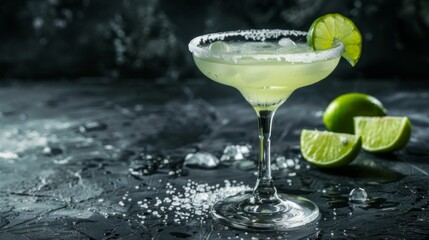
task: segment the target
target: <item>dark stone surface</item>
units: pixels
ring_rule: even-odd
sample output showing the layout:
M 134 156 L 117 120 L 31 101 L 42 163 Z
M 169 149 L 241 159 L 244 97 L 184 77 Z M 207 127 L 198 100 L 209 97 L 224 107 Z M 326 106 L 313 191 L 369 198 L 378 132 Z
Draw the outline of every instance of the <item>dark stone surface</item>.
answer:
M 390 80 L 354 81 L 329 79 L 315 85 L 297 91 L 278 111 L 274 121 L 273 155 L 294 159 L 295 166 L 273 171 L 278 190 L 304 196 L 316 202 L 323 213 L 318 225 L 291 232 L 257 233 L 228 229 L 212 221 L 206 211 L 187 220 L 175 221 L 175 214 L 193 212 L 182 205 L 182 210 L 165 210 L 159 218 L 153 211 L 161 211 L 161 206 L 172 206 L 167 201 L 157 206 L 156 201 L 173 195 L 167 193 L 174 187 L 179 194 L 190 181 L 209 186 L 224 185 L 224 179 L 242 181 L 244 185 L 253 186 L 255 181 L 254 167 L 239 167 L 240 161 L 253 161 L 256 155 L 254 147 L 248 159 L 226 163 L 215 169 L 207 170 L 183 167 L 183 159 L 189 153 L 206 151 L 220 157 L 227 143 L 257 145 L 256 118 L 253 111 L 235 90 L 201 79 L 174 85 L 163 85 L 137 81 L 108 82 L 100 80 L 87 79 L 74 83 L 33 83 L 11 82 L 2 84 L 0 91 L 1 128 L 0 135 L 0 239 L 267 239 L 301 238 L 318 239 L 427 239 L 429 235 L 429 174 L 429 84 L 425 82 L 402 82 Z M 301 129 L 323 129 L 321 114 L 328 102 L 340 93 L 359 91 L 374 95 L 384 103 L 391 115 L 408 116 L 413 124 L 412 138 L 405 149 L 390 155 L 380 156 L 362 152 L 352 164 L 344 168 L 330 171 L 320 170 L 304 162 L 299 155 L 298 142 Z M 353 205 L 347 201 L 348 193 L 357 186 L 366 189 L 370 199 L 367 204 Z M 139 201 L 148 203 L 145 209 Z
M 0 77 L 39 78 L 74 78 L 84 76 L 165 78 L 172 80 L 193 76 L 197 73 L 187 49 L 188 42 L 194 37 L 205 33 L 221 31 L 254 28 L 277 28 L 307 31 L 313 21 L 321 15 L 332 12 L 337 12 L 349 17 L 356 23 L 363 35 L 364 53 L 357 67 L 359 71 L 350 71 L 341 64 L 337 70 L 338 76 L 355 78 L 374 77 L 425 78 L 426 74 L 424 67 L 428 65 L 429 49 L 426 42 L 429 36 L 429 5 L 426 0 L 402 0 L 398 1 L 380 0 L 329 1 L 317 0 L 291 0 L 287 1 L 271 0 L 251 0 L 239 1 L 219 0 L 193 1 L 147 0 L 117 0 L 113 1 L 97 0 L 3 0 L 0 4 Z

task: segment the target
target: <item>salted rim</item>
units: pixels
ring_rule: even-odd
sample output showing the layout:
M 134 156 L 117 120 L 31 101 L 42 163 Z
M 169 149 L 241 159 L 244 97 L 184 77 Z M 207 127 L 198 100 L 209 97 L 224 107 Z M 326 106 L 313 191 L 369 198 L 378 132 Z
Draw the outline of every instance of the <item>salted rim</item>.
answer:
M 228 61 L 236 62 L 241 58 L 252 58 L 258 60 L 271 60 L 306 63 L 331 59 L 340 56 L 344 50 L 344 45 L 338 41 L 336 46 L 326 50 L 320 50 L 312 52 L 300 53 L 289 53 L 267 54 L 237 53 L 230 52 L 212 53 L 209 49 L 200 47 L 200 45 L 208 42 L 221 41 L 228 37 L 242 37 L 246 40 L 263 41 L 274 38 L 294 36 L 306 36 L 307 32 L 292 30 L 270 29 L 250 29 L 248 30 L 242 30 L 213 33 L 199 36 L 192 39 L 188 45 L 189 51 L 195 56 L 201 58 L 216 58 Z

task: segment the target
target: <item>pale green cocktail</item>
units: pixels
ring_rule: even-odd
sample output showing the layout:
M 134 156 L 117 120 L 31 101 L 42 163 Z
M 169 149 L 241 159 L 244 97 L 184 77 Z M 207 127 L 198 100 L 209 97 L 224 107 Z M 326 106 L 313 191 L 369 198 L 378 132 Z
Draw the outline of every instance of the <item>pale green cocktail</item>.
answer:
M 317 82 L 328 76 L 336 67 L 344 48 L 340 42 L 336 43 L 329 49 L 321 51 L 314 51 L 306 45 L 306 33 L 298 31 L 278 30 L 244 30 L 239 31 L 209 34 L 194 38 L 189 45 L 189 50 L 193 53 L 194 61 L 203 74 L 215 81 L 238 89 L 256 111 L 258 119 L 260 146 L 258 178 L 253 192 L 240 194 L 224 199 L 213 206 L 212 215 L 215 219 L 227 225 L 241 229 L 269 231 L 274 230 L 285 230 L 302 226 L 316 220 L 319 216 L 319 210 L 316 204 L 305 198 L 285 193 L 277 193 L 271 174 L 270 143 L 272 120 L 276 109 L 297 89 Z
M 239 90 L 249 103 L 255 108 L 262 110 L 274 110 L 281 104 L 298 88 L 312 84 L 321 80 L 328 76 L 335 68 L 339 62 L 340 56 L 328 59 L 311 61 L 311 52 L 315 52 L 304 43 L 290 43 L 290 47 L 273 43 L 247 42 L 244 41 L 227 44 L 223 42 L 215 42 L 221 43 L 216 51 L 219 53 L 232 53 L 237 54 L 232 58 L 201 57 L 193 55 L 196 64 L 202 73 L 214 81 L 231 86 Z M 276 59 L 276 54 L 300 54 L 305 58 L 305 53 L 309 53 L 309 62 L 291 62 L 286 59 Z M 206 45 L 207 50 L 210 50 L 210 45 Z M 228 48 L 227 52 L 225 46 Z

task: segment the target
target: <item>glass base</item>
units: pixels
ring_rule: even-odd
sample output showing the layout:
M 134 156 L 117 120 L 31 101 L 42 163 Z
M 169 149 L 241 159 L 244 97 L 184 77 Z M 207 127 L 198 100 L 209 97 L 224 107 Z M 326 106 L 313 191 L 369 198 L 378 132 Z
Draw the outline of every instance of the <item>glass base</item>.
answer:
M 212 213 L 213 218 L 226 225 L 240 229 L 254 231 L 281 231 L 294 229 L 315 221 L 319 216 L 319 209 L 316 204 L 305 198 L 298 196 L 278 193 L 278 201 L 267 203 L 254 203 L 253 193 L 249 192 L 232 196 L 218 202 L 213 206 Z

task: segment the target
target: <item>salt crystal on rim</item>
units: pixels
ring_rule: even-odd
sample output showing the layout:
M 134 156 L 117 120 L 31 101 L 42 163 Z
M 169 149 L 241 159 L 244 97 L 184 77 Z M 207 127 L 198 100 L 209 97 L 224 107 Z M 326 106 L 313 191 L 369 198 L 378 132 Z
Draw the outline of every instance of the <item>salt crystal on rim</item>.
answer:
M 236 63 L 242 58 L 252 58 L 256 60 L 268 60 L 285 61 L 295 63 L 308 63 L 336 58 L 342 54 L 344 50 L 344 45 L 340 42 L 336 42 L 334 46 L 330 49 L 303 53 L 288 53 L 266 54 L 247 54 L 230 52 L 214 53 L 204 46 L 215 41 L 227 41 L 224 39 L 233 38 L 236 40 L 239 36 L 245 40 L 261 41 L 272 40 L 276 40 L 281 37 L 286 38 L 294 36 L 295 37 L 305 37 L 308 33 L 301 31 L 273 29 L 262 29 L 258 30 L 252 29 L 250 30 L 242 30 L 226 32 L 208 34 L 197 37 L 191 40 L 188 46 L 193 55 L 200 58 L 216 58 L 231 62 Z

